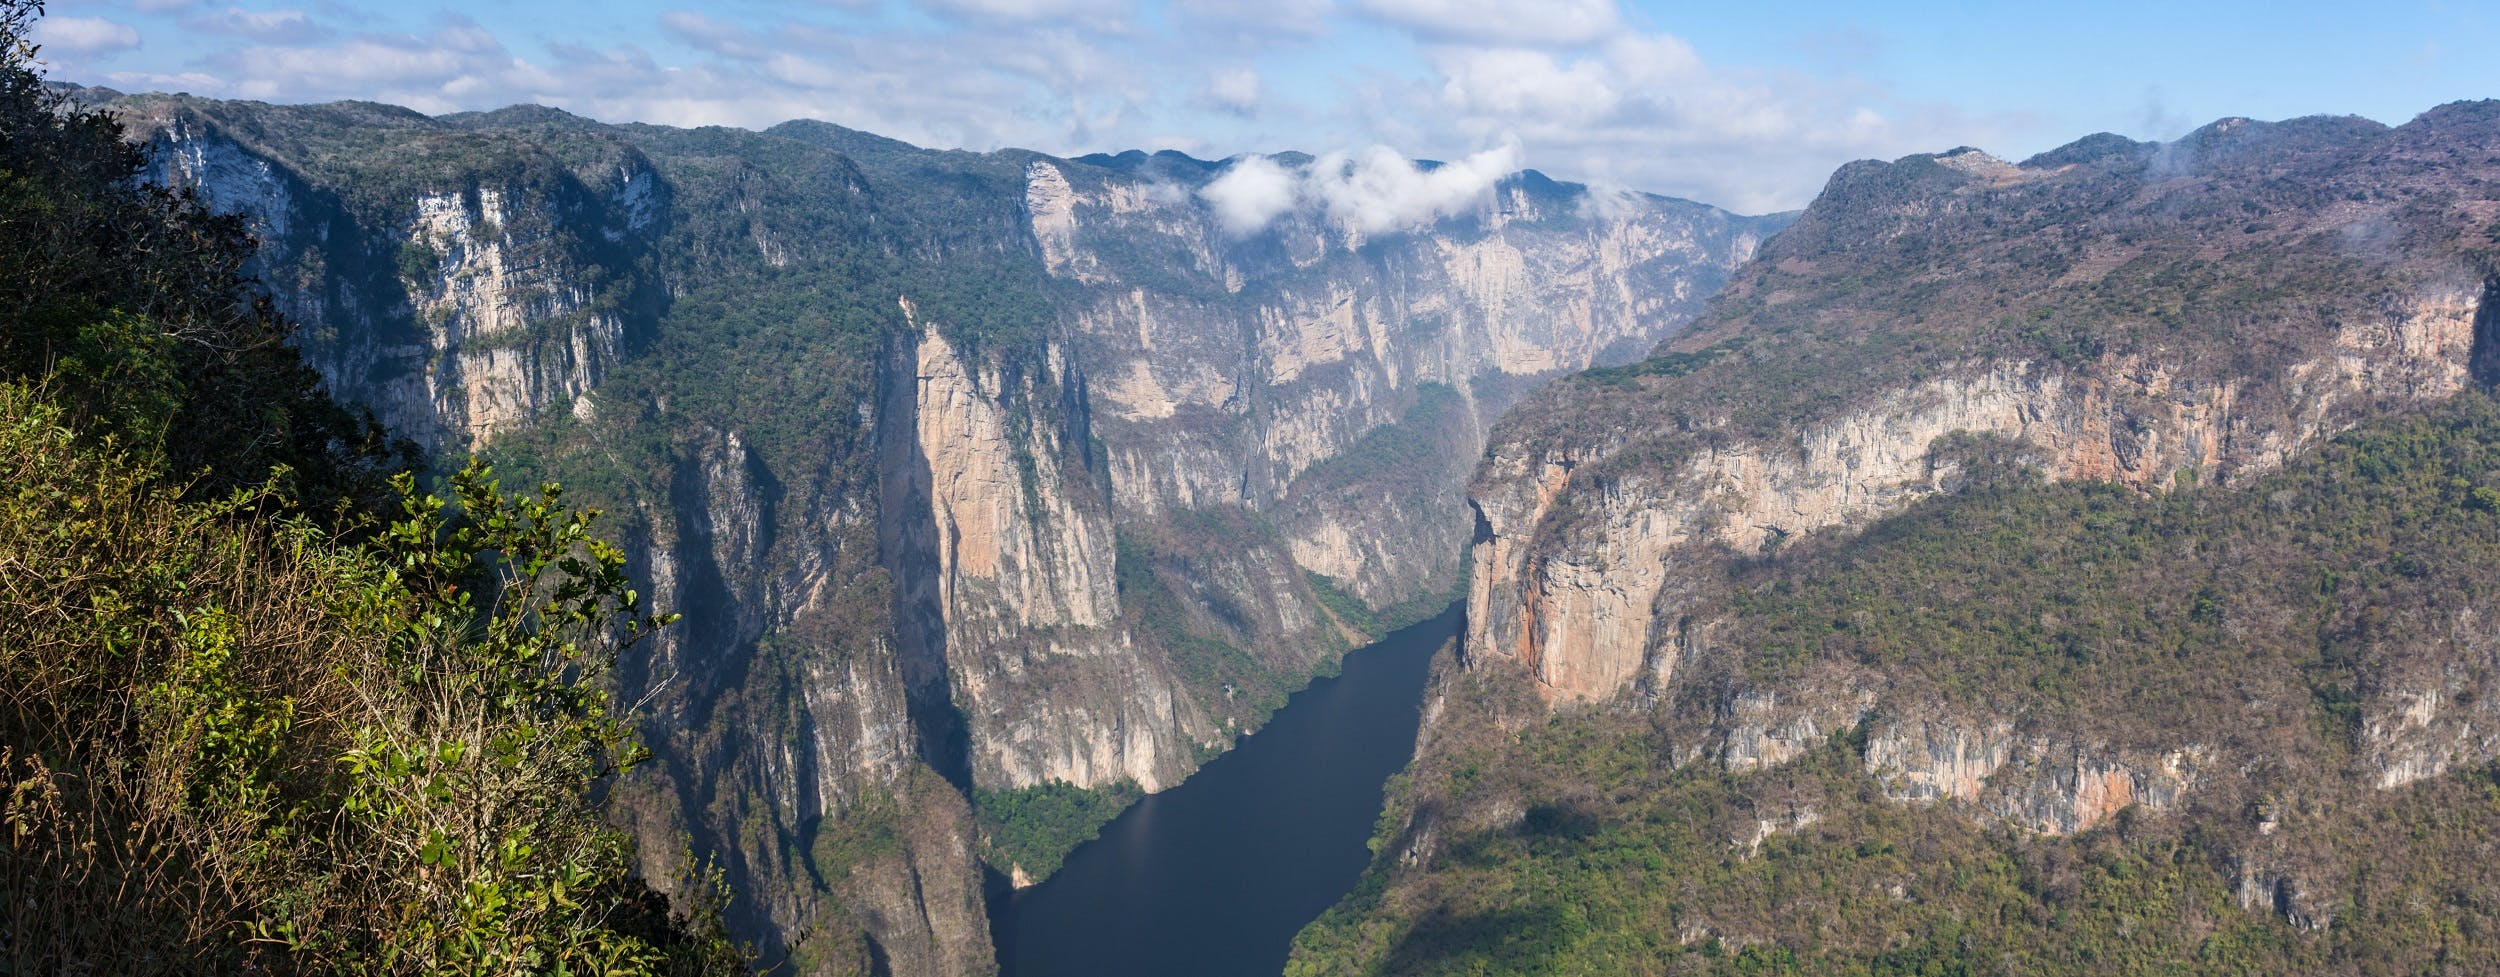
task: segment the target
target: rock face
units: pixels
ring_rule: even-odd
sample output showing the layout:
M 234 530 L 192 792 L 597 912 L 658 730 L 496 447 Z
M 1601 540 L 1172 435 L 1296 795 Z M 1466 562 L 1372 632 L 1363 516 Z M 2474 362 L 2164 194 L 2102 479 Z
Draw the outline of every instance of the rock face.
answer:
M 2364 415 L 2365 406 L 2439 399 L 2467 387 L 2479 293 L 2439 286 L 2393 303 L 2382 318 L 2314 323 L 2333 338 L 2321 355 L 2288 363 L 2282 380 L 2298 391 L 2289 405 L 2269 403 L 2261 415 L 2239 410 L 2256 378 L 2186 381 L 2148 356 L 2111 356 L 2076 368 L 2028 361 L 1969 367 L 1913 387 L 1875 394 L 1867 404 L 1773 442 L 1699 444 L 1680 465 L 1611 481 L 1595 493 L 1573 492 L 1572 472 L 1613 447 L 1497 451 L 1487 463 L 1475 501 L 1488 535 L 1475 543 L 1468 638 L 1471 653 L 1513 658 L 1533 668 L 1541 690 L 1558 701 L 1607 697 L 1645 676 L 1665 683 L 1675 668 L 1675 645 L 1652 632 L 1657 623 L 1679 620 L 1678 607 L 1657 605 L 1667 578 L 1696 570 L 1675 553 L 1749 553 L 1812 532 L 1858 527 L 1959 483 L 1958 464 L 1934 450 L 1940 441 L 1974 434 L 2008 439 L 2036 457 L 2051 479 L 2118 482 L 2147 492 L 2165 489 L 2182 476 L 2228 482 L 2265 471 Z M 1559 535 L 1537 537 L 1559 501 L 1585 507 Z
M 1169 787 L 1243 731 L 1350 644 L 1312 578 L 1381 610 L 1451 589 L 1472 524 L 1460 488 L 1495 416 L 1552 374 L 1630 360 L 1677 330 L 1785 218 L 1746 219 L 1688 202 L 1636 195 L 1604 201 L 1529 171 L 1488 187 L 1473 204 L 1402 229 L 1356 228 L 1316 211 L 1288 213 L 1257 234 L 1229 230 L 1199 195 L 1221 166 L 1175 155 L 1065 158 L 935 153 L 817 123 L 792 123 L 765 133 L 607 126 L 533 107 L 437 119 L 373 104 L 291 107 L 138 95 L 112 104 L 157 152 L 156 177 L 247 219 L 265 244 L 258 268 L 334 389 L 442 456 L 480 450 L 525 477 L 555 477 L 607 511 L 659 605 L 686 614 L 621 675 L 657 756 L 618 795 L 654 879 L 670 880 L 707 858 L 728 872 L 736 924 L 806 973 L 982 974 L 992 968 L 982 905 L 983 866 L 1008 876 L 967 799 L 1044 785 Z
M 1721 584 L 1736 567 L 1802 545 L 1842 540 L 1920 502 L 2018 471 L 2053 482 L 2112 483 L 2148 496 L 2191 485 L 2244 486 L 2361 423 L 2424 408 L 2488 381 L 2500 320 L 2487 195 L 2478 192 L 2500 140 L 2491 105 L 2458 105 L 2392 130 L 2355 120 L 2224 121 L 2165 147 L 2100 136 L 2016 166 L 1968 150 L 1845 167 L 1805 215 L 1736 277 L 1695 327 L 1638 367 L 1594 373 L 1534 394 L 1497 432 L 1469 493 L 1478 516 L 1464 657 L 1475 671 L 1516 676 L 1554 709 L 1656 708 L 1682 736 L 1674 759 L 1754 772 L 1788 763 L 1856 729 L 1866 770 L 1897 801 L 1954 804 L 1982 818 L 2052 835 L 2091 830 L 2131 807 L 2159 815 L 2221 780 L 2241 791 L 2282 760 L 2190 734 L 2126 735 L 2019 702 L 1949 715 L 1879 666 L 1829 666 L 1800 681 L 1758 685 L 1727 664 L 1763 652 L 1723 638 L 1738 615 Z M 2389 790 L 2500 756 L 2484 688 L 2492 663 L 2485 607 L 2440 606 L 2454 623 L 2422 646 L 2376 651 L 2356 733 L 2370 788 Z M 2324 926 L 2299 881 L 2262 865 L 2244 869 L 2241 902 Z
M 1376 604 L 1387 605 L 1452 581 L 1468 518 L 1446 495 L 1490 425 L 1533 377 L 1629 359 L 1656 341 L 1662 322 L 1681 321 L 1776 227 L 1661 198 L 1630 198 L 1598 215 L 1585 194 L 1528 173 L 1490 188 L 1481 209 L 1428 232 L 1369 238 L 1317 215 L 1290 215 L 1256 238 L 1230 235 L 1205 209 L 1188 205 L 1186 184 L 1142 181 L 1038 159 L 1027 167 L 1026 195 L 1037 241 L 1051 273 L 1083 286 L 1073 310 L 1121 510 L 1149 514 L 1210 505 L 1243 505 L 1273 517 L 1296 561 Z M 1427 397 L 1436 399 L 1404 432 L 1435 445 L 1425 472 L 1336 464 L 1367 434 L 1398 424 Z
M 1591 370 L 1527 394 L 1496 426 L 1468 493 L 1477 515 L 1463 652 L 1434 673 L 1418 755 L 1391 795 L 1370 877 L 1297 939 L 1294 973 L 1892 971 L 1951 961 L 2022 972 L 2085 973 L 2190 957 L 2300 973 L 2492 968 L 2482 944 L 2392 933 L 2487 930 L 2494 913 L 2432 894 L 2487 889 L 2500 672 L 2492 652 L 2500 488 L 2500 194 L 2500 103 L 2446 105 L 2395 129 L 2358 119 L 2224 120 L 2164 146 L 2099 135 L 2017 164 L 1968 149 L 1843 167 L 1807 211 L 1740 269 L 1692 326 L 1634 365 Z
M 397 433 L 444 451 L 473 448 L 551 408 L 572 407 L 652 328 L 659 301 L 647 286 L 614 274 L 642 259 L 665 228 L 668 191 L 645 159 L 629 152 L 589 178 L 528 159 L 500 186 L 469 177 L 457 188 L 412 189 L 381 222 L 359 220 L 352 189 L 288 164 L 284 151 L 256 140 L 285 136 L 183 111 L 175 102 L 144 96 L 117 104 L 154 151 L 149 178 L 166 185 L 193 188 L 216 206 L 245 216 L 263 249 L 254 268 L 288 317 L 301 324 L 304 351 L 340 391 L 351 391 Z M 359 106 L 344 121 L 391 131 L 411 127 L 413 113 Z
M 921 598 L 937 608 L 938 627 L 918 640 L 944 649 L 951 687 L 969 725 L 972 773 L 977 783 L 1022 788 L 1054 781 L 1092 787 L 1127 780 L 1157 791 L 1186 773 L 1192 746 L 1210 735 L 1209 723 L 1163 661 L 1124 627 L 1116 579 L 1117 541 L 1110 507 L 1097 477 L 1072 455 L 1068 439 L 1086 439 L 1085 428 L 1036 423 L 1068 369 L 1064 359 L 1012 385 L 1000 371 L 969 365 L 942 332 L 925 327 L 915 348 L 913 400 L 918 452 L 905 479 L 926 478 L 927 536 L 907 544 L 911 552 L 925 552 L 933 570 Z

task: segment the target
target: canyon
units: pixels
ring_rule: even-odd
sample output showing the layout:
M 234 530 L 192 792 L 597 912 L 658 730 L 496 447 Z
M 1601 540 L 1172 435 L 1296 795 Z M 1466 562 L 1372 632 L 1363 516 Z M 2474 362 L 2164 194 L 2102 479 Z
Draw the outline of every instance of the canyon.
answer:
M 1627 960 L 1694 972 L 1900 969 L 1985 958 L 2010 971 L 2162 960 L 2354 973 L 2487 962 L 2491 768 L 2500 755 L 2500 668 L 2488 578 L 2500 493 L 2500 103 L 2448 104 L 2395 128 L 2356 118 L 2222 119 L 2166 144 L 2098 134 L 2016 163 L 1969 148 L 1843 166 L 1804 213 L 1760 218 L 1514 173 L 1385 226 L 1310 192 L 1246 222 L 1225 181 L 1375 165 L 1375 179 L 1423 178 L 1437 164 L 1287 153 L 1252 159 L 931 151 L 818 122 L 754 131 L 604 125 L 536 106 L 436 118 L 371 104 L 276 106 L 85 90 L 155 148 L 155 181 L 197 192 L 262 237 L 258 267 L 328 383 L 443 459 L 482 453 L 516 482 L 552 477 L 608 511 L 648 592 L 686 617 L 620 676 L 657 756 L 615 794 L 654 881 L 720 868 L 738 929 L 795 973 L 992 973 L 988 899 L 1039 880 L 1128 799 L 1174 787 L 1369 637 L 1464 600 L 1460 641 L 1431 668 L 1415 760 L 1391 785 L 1365 879 L 1297 939 L 1288 974 L 1619 971 Z
M 1225 165 L 1171 153 L 1084 157 L 928 151 L 818 122 L 758 131 L 605 125 L 535 106 L 435 118 L 371 103 L 285 106 L 84 90 L 154 149 L 152 178 L 244 219 L 262 246 L 255 273 L 299 329 L 298 344 L 332 387 L 441 460 L 482 454 L 516 483 L 551 478 L 606 512 L 648 594 L 685 617 L 621 674 L 656 756 L 617 790 L 653 881 L 717 865 L 736 893 L 732 922 L 797 973 L 991 973 L 984 887 L 1029 882 L 1065 850 L 1007 851 L 989 806 L 1072 788 L 1110 796 L 1172 787 L 1364 638 L 1355 623 L 1420 619 L 1455 595 L 1471 524 L 1462 489 L 1495 419 L 1529 389 L 1574 369 L 1631 362 L 1676 332 L 1788 217 L 1748 218 L 1668 197 L 1595 192 L 1525 171 L 1489 184 L 1465 202 L 1384 231 L 1305 205 L 1252 230 L 1221 221 L 1203 194 Z M 1287 169 L 1335 163 L 1286 153 Z

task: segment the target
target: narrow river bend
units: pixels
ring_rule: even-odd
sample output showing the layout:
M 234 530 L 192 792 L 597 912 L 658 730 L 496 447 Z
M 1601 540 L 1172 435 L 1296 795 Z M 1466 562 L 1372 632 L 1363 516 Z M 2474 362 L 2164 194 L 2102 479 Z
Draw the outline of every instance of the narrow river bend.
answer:
M 990 907 L 1003 977 L 1272 977 L 1281 973 L 1293 935 L 1345 894 L 1369 862 L 1368 842 L 1381 808 L 1383 783 L 1411 759 L 1430 659 L 1458 631 L 1463 611 L 1458 606 L 1347 655 L 1341 676 L 1319 680 L 1292 698 L 1265 726 L 1175 788 L 1145 798 L 1108 825 L 1100 838 L 1073 851 L 1059 872 L 1042 884 L 1001 898 Z

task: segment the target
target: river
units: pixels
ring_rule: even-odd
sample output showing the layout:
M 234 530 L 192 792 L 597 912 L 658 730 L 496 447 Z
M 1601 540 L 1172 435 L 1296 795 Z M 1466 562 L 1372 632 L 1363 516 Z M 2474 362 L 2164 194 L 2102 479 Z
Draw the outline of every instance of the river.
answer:
M 1261 977 L 1280 975 L 1294 934 L 1348 892 L 1370 860 L 1367 844 L 1381 809 L 1384 784 L 1412 755 L 1430 659 L 1457 632 L 1463 613 L 1456 607 L 1348 654 L 1340 676 L 1320 679 L 1295 696 L 1260 729 L 1176 787 L 1145 798 L 1107 825 L 1099 838 L 1072 851 L 1060 871 L 1040 885 L 1007 895 L 992 905 L 993 929 L 1004 977 Z

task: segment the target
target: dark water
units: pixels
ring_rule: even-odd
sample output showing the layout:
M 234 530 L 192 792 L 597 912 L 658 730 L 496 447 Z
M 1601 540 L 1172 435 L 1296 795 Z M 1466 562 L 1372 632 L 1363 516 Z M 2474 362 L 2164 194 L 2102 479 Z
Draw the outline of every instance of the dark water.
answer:
M 1383 782 L 1411 757 L 1430 656 L 1457 631 L 1462 612 L 1454 608 L 1348 655 L 1341 676 L 1319 680 L 1296 696 L 1261 729 L 1177 787 L 1146 798 L 1108 825 L 1099 839 L 1075 850 L 1050 880 L 993 904 L 993 931 L 1005 977 L 1276 977 L 1282 970 L 1293 935 L 1348 891 L 1370 860 L 1367 845 L 1381 806 Z

